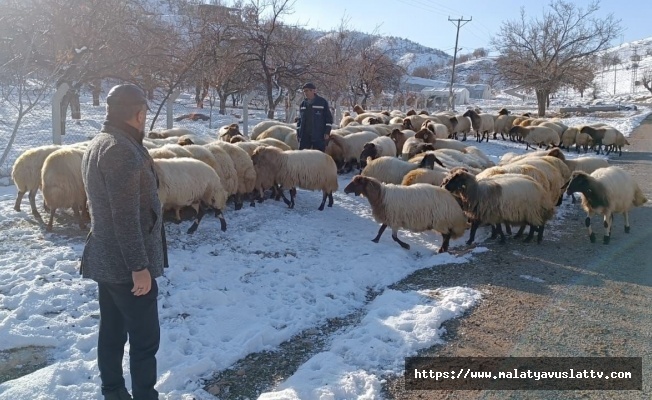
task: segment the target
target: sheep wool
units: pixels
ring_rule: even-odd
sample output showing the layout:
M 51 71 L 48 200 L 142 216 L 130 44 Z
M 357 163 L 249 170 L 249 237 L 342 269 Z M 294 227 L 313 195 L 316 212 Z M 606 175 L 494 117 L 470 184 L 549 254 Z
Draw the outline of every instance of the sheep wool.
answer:
M 447 252 L 450 239 L 458 238 L 463 235 L 467 226 L 467 218 L 457 202 L 450 193 L 439 187 L 422 183 L 407 186 L 384 184 L 373 178 L 357 175 L 343 191 L 348 194 L 353 193 L 366 197 L 370 203 L 374 218 L 381 226 L 377 235 L 373 240 L 377 244 L 387 225 L 392 229 L 392 238 L 404 248 L 409 249 L 410 245 L 398 239 L 398 230 L 403 229 L 418 232 L 433 230 L 442 234 L 443 242 L 438 253 Z
M 81 229 L 85 229 L 85 225 L 79 211 L 83 214 L 86 209 L 86 205 L 87 199 L 82 176 L 82 166 L 83 150 L 70 147 L 63 147 L 51 153 L 46 159 L 42 167 L 41 176 L 42 181 L 41 185 L 45 204 L 50 208 L 50 218 L 47 226 L 47 230 L 51 231 L 55 212 L 58 208 L 72 208 Z
M 19 212 L 21 211 L 20 206 L 23 197 L 25 193 L 29 192 L 28 196 L 32 213 L 37 218 L 41 218 L 36 206 L 35 199 L 38 190 L 41 185 L 41 173 L 42 167 L 47 157 L 62 147 L 57 145 L 48 145 L 27 150 L 20 155 L 13 164 L 11 175 L 18 191 L 14 209 Z
M 579 171 L 574 172 L 567 189 L 568 195 L 577 192 L 582 193 L 582 206 L 587 213 L 585 224 L 588 229 L 589 237 L 592 243 L 596 241 L 595 235 L 591 228 L 591 217 L 593 213 L 601 214 L 604 218 L 605 233 L 603 239 L 604 244 L 609 244 L 614 213 L 620 213 L 624 214 L 625 233 L 630 233 L 629 212 L 632 208 L 641 206 L 648 201 L 636 182 L 629 173 L 616 166 L 609 167 L 597 169 L 590 174 Z

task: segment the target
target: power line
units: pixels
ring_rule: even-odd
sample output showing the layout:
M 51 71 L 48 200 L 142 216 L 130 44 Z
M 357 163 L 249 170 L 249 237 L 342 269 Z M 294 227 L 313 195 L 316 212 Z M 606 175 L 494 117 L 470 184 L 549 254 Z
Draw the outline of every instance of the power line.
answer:
M 453 93 L 453 89 L 455 72 L 456 60 L 458 48 L 459 31 L 461 27 L 472 20 L 472 16 L 470 19 L 466 20 L 462 18 L 452 19 L 448 16 L 448 20 L 452 22 L 456 22 L 456 29 L 457 27 L 455 46 L 453 63 L 451 77 L 451 81 L 449 93 L 449 107 L 455 112 L 455 107 Z

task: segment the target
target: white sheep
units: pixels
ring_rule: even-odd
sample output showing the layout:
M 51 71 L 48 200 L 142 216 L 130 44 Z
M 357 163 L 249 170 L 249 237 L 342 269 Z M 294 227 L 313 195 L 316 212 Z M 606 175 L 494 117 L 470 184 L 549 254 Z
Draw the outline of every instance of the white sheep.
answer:
M 457 169 L 449 174 L 441 184 L 444 188 L 460 199 L 463 209 L 472 222 L 470 237 L 466 244 L 473 243 L 476 231 L 480 224 L 489 224 L 493 226 L 501 238 L 501 243 L 505 243 L 505 237 L 501 227 L 501 223 L 513 225 L 530 225 L 530 230 L 525 242 L 531 241 L 535 231 L 538 231 L 537 243 L 542 241 L 545 223 L 554 216 L 554 206 L 550 201 L 545 189 L 531 177 L 518 174 L 506 174 L 478 180 L 471 174 L 461 169 Z
M 255 140 L 258 140 L 268 138 L 273 138 L 283 142 L 288 145 L 291 149 L 296 150 L 299 146 L 296 129 L 288 126 L 278 125 L 269 128 L 264 131 L 257 136 Z
M 413 157 L 420 152 L 421 145 L 425 143 L 424 140 L 415 136 L 409 138 L 405 141 L 401 150 L 401 160 L 407 161 Z M 429 130 L 423 129 L 429 132 Z
M 262 142 L 256 141 L 250 141 L 248 142 L 241 142 L 233 143 L 236 145 L 246 151 L 249 156 L 251 156 L 256 148 L 260 146 L 267 146 L 267 144 Z
M 195 232 L 204 214 L 202 203 L 213 208 L 216 216 L 220 219 L 221 230 L 226 231 L 226 222 L 222 213 L 226 205 L 228 194 L 224 189 L 219 177 L 215 171 L 203 162 L 189 158 L 177 158 L 173 159 L 154 159 L 154 167 L 159 179 L 158 195 L 163 209 L 170 208 L 181 208 L 187 206 L 191 206 L 195 209 L 197 216 L 187 233 L 191 234 Z
M 449 136 L 449 130 L 445 125 L 428 120 L 423 124 L 421 128 L 424 128 L 434 133 L 436 138 L 441 139 L 447 139 Z
M 333 158 L 339 170 L 346 173 L 351 171 L 354 165 L 359 168 L 359 157 L 364 148 L 364 145 L 378 137 L 376 133 L 368 131 L 353 133 L 344 137 L 335 134 L 331 134 L 326 149 L 326 153 Z
M 588 229 L 590 241 L 594 243 L 596 239 L 591 227 L 591 217 L 593 213 L 601 214 L 604 218 L 605 233 L 603 239 L 604 244 L 609 244 L 614 213 L 624 213 L 625 233 L 630 233 L 629 212 L 632 208 L 641 206 L 648 201 L 641 190 L 630 174 L 618 167 L 612 166 L 598 169 L 589 174 L 579 171 L 574 172 L 567 189 L 568 195 L 577 192 L 582 193 L 582 205 L 587 214 L 585 224 Z
M 363 150 L 359 157 L 361 168 L 365 168 L 367 158 L 375 159 L 382 156 L 386 156 L 397 157 L 397 152 L 396 145 L 392 139 L 386 136 L 379 136 L 371 141 L 364 144 Z
M 462 141 L 466 141 L 468 133 L 470 132 L 472 126 L 471 121 L 468 117 L 464 117 L 464 116 L 460 114 L 449 118 L 449 120 L 452 126 L 453 139 L 458 140 L 458 134 L 461 133 L 464 135 Z
M 50 218 L 47 227 L 48 232 L 52 230 L 54 214 L 58 208 L 72 208 L 81 229 L 85 229 L 84 216 L 87 209 L 87 199 L 82 176 L 82 159 L 84 154 L 83 150 L 70 147 L 63 147 L 51 153 L 45 160 L 41 172 L 41 185 L 44 201 L 50 210 Z
M 432 169 L 434 165 L 438 160 L 434 154 L 430 154 L 422 158 L 421 163 L 413 163 L 401 160 L 395 157 L 383 156 L 374 160 L 368 159 L 367 165 L 362 171 L 361 175 L 372 177 L 384 183 L 400 184 L 407 173 L 418 168 L 428 168 Z
M 47 146 L 42 146 L 27 150 L 20 155 L 13 164 L 11 175 L 18 191 L 14 209 L 19 212 L 21 211 L 20 207 L 24 194 L 29 192 L 28 196 L 32 213 L 37 219 L 42 219 L 36 207 L 35 198 L 38 190 L 41 185 L 41 171 L 46 158 L 55 151 L 61 148 L 61 146 L 55 145 L 49 145 Z
M 206 145 L 210 151 L 212 146 L 217 146 L 223 149 L 231 158 L 236 171 L 238 186 L 234 201 L 236 210 L 241 209 L 243 204 L 242 196 L 253 192 L 256 181 L 256 171 L 254 168 L 251 158 L 247 152 L 235 144 L 220 141 L 216 141 Z
M 432 170 L 427 168 L 418 168 L 411 171 L 406 174 L 402 180 L 401 184 L 405 186 L 409 186 L 418 183 L 423 183 L 430 184 L 436 186 L 440 186 L 444 179 L 448 174 L 449 170 L 439 166 L 435 166 Z
M 269 128 L 275 126 L 284 126 L 292 128 L 296 131 L 297 127 L 296 124 L 283 122 L 274 120 L 264 120 L 257 124 L 253 127 L 250 136 L 251 140 L 256 140 L 260 134 Z
M 290 150 L 296 150 L 296 148 L 293 148 L 289 146 L 289 145 L 282 141 L 271 137 L 264 138 L 262 139 L 259 137 L 255 142 L 256 144 L 270 146 L 278 148 L 283 151 Z
M 471 121 L 473 129 L 476 133 L 476 137 L 478 142 L 482 142 L 485 136 L 488 143 L 489 137 L 489 133 L 494 132 L 494 117 L 489 114 L 479 114 L 474 110 L 467 110 L 463 115 L 463 117 L 469 117 Z
M 547 149 L 552 146 L 558 146 L 560 141 L 560 137 L 558 133 L 552 129 L 544 126 L 530 126 L 526 127 L 520 126 L 513 126 L 510 130 L 510 135 L 520 135 L 526 143 L 526 151 L 531 147 L 534 148 L 533 144 L 537 144 L 540 147 L 545 144 Z
M 149 131 L 148 138 L 154 139 L 158 139 L 174 137 L 179 137 L 185 135 L 194 135 L 195 133 L 189 129 L 181 128 L 173 128 L 169 129 Z
M 359 175 L 354 177 L 343 191 L 348 194 L 362 195 L 367 198 L 371 206 L 374 219 L 381 224 L 378 234 L 372 241 L 378 243 L 385 229 L 389 226 L 392 230 L 392 239 L 405 249 L 410 249 L 409 245 L 398 238 L 398 229 L 405 229 L 415 232 L 433 230 L 440 233 L 444 239 L 438 253 L 447 252 L 451 238 L 456 239 L 463 235 L 467 226 L 466 216 L 453 196 L 442 188 L 426 184 L 416 184 L 408 186 L 385 184 L 371 177 Z
M 268 179 L 259 179 L 259 181 L 265 181 L 280 185 L 281 193 L 283 188 L 290 188 L 290 201 L 283 195 L 284 202 L 291 208 L 295 206 L 296 187 L 308 190 L 321 190 L 323 195 L 322 200 L 318 210 L 322 211 L 328 197 L 328 208 L 333 206 L 333 192 L 338 189 L 337 168 L 332 158 L 323 152 L 316 150 L 295 150 L 285 151 L 272 147 L 260 147 L 254 151 L 251 158 L 258 174 L 268 176 Z

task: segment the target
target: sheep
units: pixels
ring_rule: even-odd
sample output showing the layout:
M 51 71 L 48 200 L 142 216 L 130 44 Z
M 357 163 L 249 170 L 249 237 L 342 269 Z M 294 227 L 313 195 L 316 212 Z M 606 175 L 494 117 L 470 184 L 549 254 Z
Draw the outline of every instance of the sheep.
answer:
M 601 127 L 589 126 L 585 126 L 581 128 L 580 132 L 588 134 L 591 138 L 594 146 L 597 146 L 597 154 L 601 154 L 603 143 L 607 147 L 609 147 L 606 154 L 608 155 L 611 150 L 611 145 L 615 144 L 618 134 L 623 135 L 618 130 L 612 127 L 606 126 Z
M 407 139 L 416 135 L 416 132 L 409 130 L 401 130 L 396 128 L 392 130 L 389 136 L 394 142 L 397 149 L 397 154 L 402 149 L 404 144 Z
M 144 138 L 143 141 L 143 145 L 148 148 L 152 148 L 161 147 L 167 144 L 178 144 L 179 138 L 180 136 L 172 136 L 168 138 Z
M 614 213 L 624 213 L 625 233 L 630 233 L 629 217 L 628 213 L 634 207 L 639 207 L 648 201 L 641 190 L 630 174 L 617 166 L 610 167 L 597 169 L 590 174 L 580 171 L 574 172 L 567 189 L 568 194 L 578 192 L 582 193 L 582 206 L 587 213 L 585 225 L 588 229 L 590 241 L 595 244 L 596 238 L 591 228 L 591 215 L 595 213 L 603 215 L 605 231 L 603 238 L 603 244 L 609 244 Z
M 81 210 L 84 215 L 88 207 L 86 205 L 87 199 L 82 176 L 82 160 L 84 153 L 82 150 L 70 147 L 62 147 L 51 153 L 45 160 L 41 172 L 41 185 L 44 201 L 50 209 L 50 217 L 46 230 L 52 231 L 54 214 L 58 208 L 72 208 L 74 214 L 78 221 L 80 229 L 85 229 L 85 224 L 82 215 L 78 212 Z
M 561 136 L 560 144 L 560 148 L 564 148 L 570 150 L 571 146 L 576 143 L 576 139 L 579 131 L 576 127 L 570 127 L 563 132 Z M 579 147 L 577 147 L 578 151 L 579 153 Z
M 169 144 L 164 146 L 160 148 L 163 149 L 173 152 L 177 157 L 185 157 L 192 158 L 192 154 L 188 150 L 184 148 L 186 146 L 182 146 L 177 144 Z
M 467 226 L 466 216 L 452 195 L 442 188 L 426 184 L 416 184 L 408 186 L 385 184 L 371 177 L 358 175 L 343 189 L 346 194 L 353 193 L 357 196 L 362 195 L 367 198 L 371 206 L 374 219 L 381 225 L 377 235 L 372 241 L 378 243 L 385 229 L 389 226 L 392 230 L 392 239 L 405 249 L 410 250 L 410 245 L 398 239 L 398 232 L 401 228 L 416 232 L 431 230 L 438 232 L 442 235 L 443 241 L 438 253 L 448 252 L 449 243 L 451 238 L 456 239 L 463 235 Z
M 452 128 L 453 139 L 458 139 L 457 135 L 460 133 L 463 133 L 463 137 L 462 141 L 466 141 L 467 136 L 471 129 L 471 120 L 467 117 L 465 117 L 460 114 L 453 117 L 449 118 Z
M 483 152 L 478 148 L 474 146 L 467 146 L 462 152 L 466 153 L 466 154 L 474 156 L 481 160 L 481 168 L 487 168 L 495 166 L 495 163 Z
M 281 194 L 283 188 L 290 188 L 290 201 L 283 196 L 284 202 L 291 208 L 295 206 L 296 187 L 308 190 L 321 190 L 323 197 L 318 210 L 323 211 L 327 198 L 329 199 L 328 207 L 333 207 L 333 192 L 338 189 L 337 168 L 334 161 L 329 155 L 317 150 L 295 150 L 285 151 L 272 147 L 260 147 L 254 151 L 251 158 L 256 169 L 257 174 L 272 175 L 274 183 L 280 184 Z
M 255 140 L 258 140 L 268 138 L 273 138 L 283 142 L 295 150 L 298 149 L 299 145 L 297 138 L 296 128 L 285 126 L 280 125 L 276 126 L 273 126 L 260 133 Z
M 507 115 L 501 114 L 495 119 L 494 128 L 494 134 L 493 136 L 494 140 L 497 140 L 497 134 L 500 133 L 503 140 L 506 140 L 504 135 L 507 134 L 509 135 L 509 131 L 512 127 L 517 117 L 512 115 Z
M 159 179 L 158 195 L 163 209 L 170 208 L 181 208 L 187 206 L 192 206 L 198 215 L 186 233 L 191 234 L 195 232 L 204 214 L 202 203 L 211 207 L 215 210 L 215 214 L 220 220 L 221 230 L 226 232 L 227 226 L 222 212 L 225 208 L 228 195 L 223 186 L 217 173 L 206 164 L 198 160 L 187 158 L 177 158 L 173 159 L 154 159 L 154 167 Z
M 418 168 L 411 171 L 406 174 L 403 178 L 401 184 L 405 186 L 409 186 L 418 183 L 423 183 L 430 184 L 436 186 L 440 186 L 443 180 L 447 175 L 449 171 L 442 167 L 436 166 L 432 169 L 424 168 Z
M 390 119 L 389 124 L 402 124 L 405 117 L 403 116 L 395 116 Z
M 359 157 L 364 148 L 365 144 L 377 138 L 377 134 L 373 132 L 357 132 L 344 137 L 337 135 L 331 134 L 326 149 L 326 154 L 332 157 L 337 166 L 339 171 L 346 173 L 350 172 L 354 165 L 359 168 Z
M 557 187 L 558 182 L 555 178 L 551 179 L 543 172 L 535 166 L 525 163 L 521 164 L 510 164 L 503 166 L 499 166 L 488 168 L 476 175 L 476 180 L 484 179 L 499 175 L 510 174 L 519 174 L 531 177 L 543 187 L 549 197 L 550 202 L 554 204 L 558 201 L 560 187 Z
M 386 136 L 380 136 L 365 144 L 359 158 L 360 162 L 361 168 L 365 168 L 367 158 L 375 159 L 381 156 L 388 156 L 397 157 L 397 152 L 396 145 L 392 139 Z
M 463 115 L 463 117 L 469 117 L 471 120 L 472 126 L 476 133 L 476 137 L 478 142 L 482 142 L 486 134 L 487 141 L 488 143 L 489 137 L 489 133 L 494 131 L 494 121 L 493 117 L 489 114 L 482 114 L 478 115 L 477 111 L 471 110 L 467 110 Z
M 524 138 L 526 145 L 526 151 L 534 144 L 538 144 L 540 148 L 544 143 L 547 149 L 551 146 L 559 146 L 560 136 L 551 128 L 539 126 L 528 127 L 518 126 L 519 125 L 511 127 L 510 131 L 510 135 L 518 135 Z
M 261 145 L 265 145 L 279 148 L 283 151 L 289 150 L 293 150 L 294 149 L 284 142 L 274 138 L 270 137 L 269 137 L 262 139 L 259 137 L 260 138 L 255 141 Z
M 459 141 L 452 139 L 436 139 L 433 143 L 434 149 L 450 149 L 457 150 L 462 152 L 466 152 L 466 150 L 469 146 Z
M 407 161 L 423 150 L 421 145 L 425 143 L 422 139 L 416 137 L 416 136 L 407 139 L 403 145 L 403 147 L 401 150 L 401 160 Z
M 274 120 L 265 120 L 253 126 L 250 136 L 250 140 L 256 140 L 260 134 L 269 128 L 275 126 L 284 126 L 292 128 L 296 131 L 297 127 L 296 124 L 282 122 Z
M 353 117 L 349 116 L 343 116 L 340 122 L 339 126 L 341 127 L 345 127 L 351 123 L 355 121 L 355 120 Z
M 567 159 L 562 152 L 556 149 L 550 151 L 549 155 L 560 159 L 567 165 L 570 172 L 581 171 L 590 174 L 597 169 L 610 167 L 606 159 L 595 157 L 581 157 L 574 159 Z M 573 204 L 577 203 L 575 197 L 571 193 L 572 203 Z
M 251 141 L 247 142 L 239 142 L 233 143 L 245 151 L 250 157 L 253 153 L 253 152 L 257 147 L 262 146 L 267 146 L 267 144 L 265 143 L 260 143 L 257 141 Z
M 152 159 L 167 159 L 176 158 L 177 156 L 174 152 L 167 148 L 154 148 L 152 149 L 148 149 L 148 151 Z
M 438 161 L 434 154 L 429 154 L 424 156 L 420 163 L 412 163 L 393 157 L 386 156 L 380 157 L 374 160 L 368 159 L 367 165 L 363 170 L 361 175 L 375 178 L 384 183 L 400 184 L 407 173 L 418 168 L 428 168 L 433 169 L 434 164 Z
M 449 133 L 448 129 L 445 125 L 441 124 L 429 120 L 425 121 L 421 128 L 421 129 L 425 129 L 429 130 L 435 134 L 436 138 L 445 139 L 449 138 Z
M 55 145 L 49 145 L 47 146 L 42 146 L 27 150 L 20 155 L 13 164 L 11 175 L 18 191 L 16 200 L 14 210 L 20 212 L 21 210 L 20 206 L 25 193 L 29 192 L 28 196 L 33 216 L 40 220 L 41 218 L 36 206 L 35 199 L 38 190 L 41 185 L 41 173 L 42 167 L 47 157 L 55 151 L 61 148 L 61 146 Z
M 217 146 L 221 148 L 228 154 L 232 161 L 236 171 L 238 186 L 234 201 L 236 210 L 240 210 L 243 205 L 242 196 L 253 192 L 256 181 L 256 171 L 254 168 L 251 158 L 247 152 L 235 144 L 220 141 L 216 141 L 206 145 L 210 151 L 213 146 Z
M 516 162 L 522 159 L 532 157 L 540 157 L 545 156 L 550 154 L 550 150 L 540 150 L 529 153 L 527 153 L 520 155 L 513 152 L 508 152 L 502 155 L 500 160 L 498 164 L 500 166 Z
M 192 135 L 196 134 L 192 131 L 184 128 L 170 128 L 172 129 L 158 130 L 149 132 L 148 137 L 154 139 L 159 139 L 173 137 L 179 137 L 185 135 Z
M 542 186 L 529 176 L 513 174 L 498 175 L 490 178 L 477 180 L 472 174 L 462 170 L 456 170 L 448 175 L 442 183 L 443 187 L 461 200 L 465 213 L 472 221 L 470 236 L 467 245 L 473 243 L 477 229 L 481 223 L 489 224 L 496 227 L 501 243 L 505 243 L 505 237 L 500 224 L 530 225 L 530 230 L 525 242 L 530 242 L 534 235 L 534 231 L 538 230 L 537 242 L 541 243 L 546 222 L 554 216 L 554 207 Z
M 626 145 L 631 145 L 620 131 L 616 131 L 616 138 L 611 150 L 615 152 L 617 148 L 619 152 L 619 156 L 622 156 L 622 147 Z
M 236 123 L 234 123 L 229 125 L 221 127 L 218 131 L 218 140 L 229 142 L 235 137 L 244 136 L 239 130 L 239 125 Z

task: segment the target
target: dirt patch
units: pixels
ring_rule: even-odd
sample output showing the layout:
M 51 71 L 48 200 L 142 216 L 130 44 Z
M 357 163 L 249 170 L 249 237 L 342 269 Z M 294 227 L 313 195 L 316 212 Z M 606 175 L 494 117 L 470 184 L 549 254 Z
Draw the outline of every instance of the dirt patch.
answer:
M 42 347 L 30 346 L 26 347 L 0 351 L 0 383 L 15 379 L 27 375 L 44 367 L 51 363 L 50 354 L 51 347 Z

